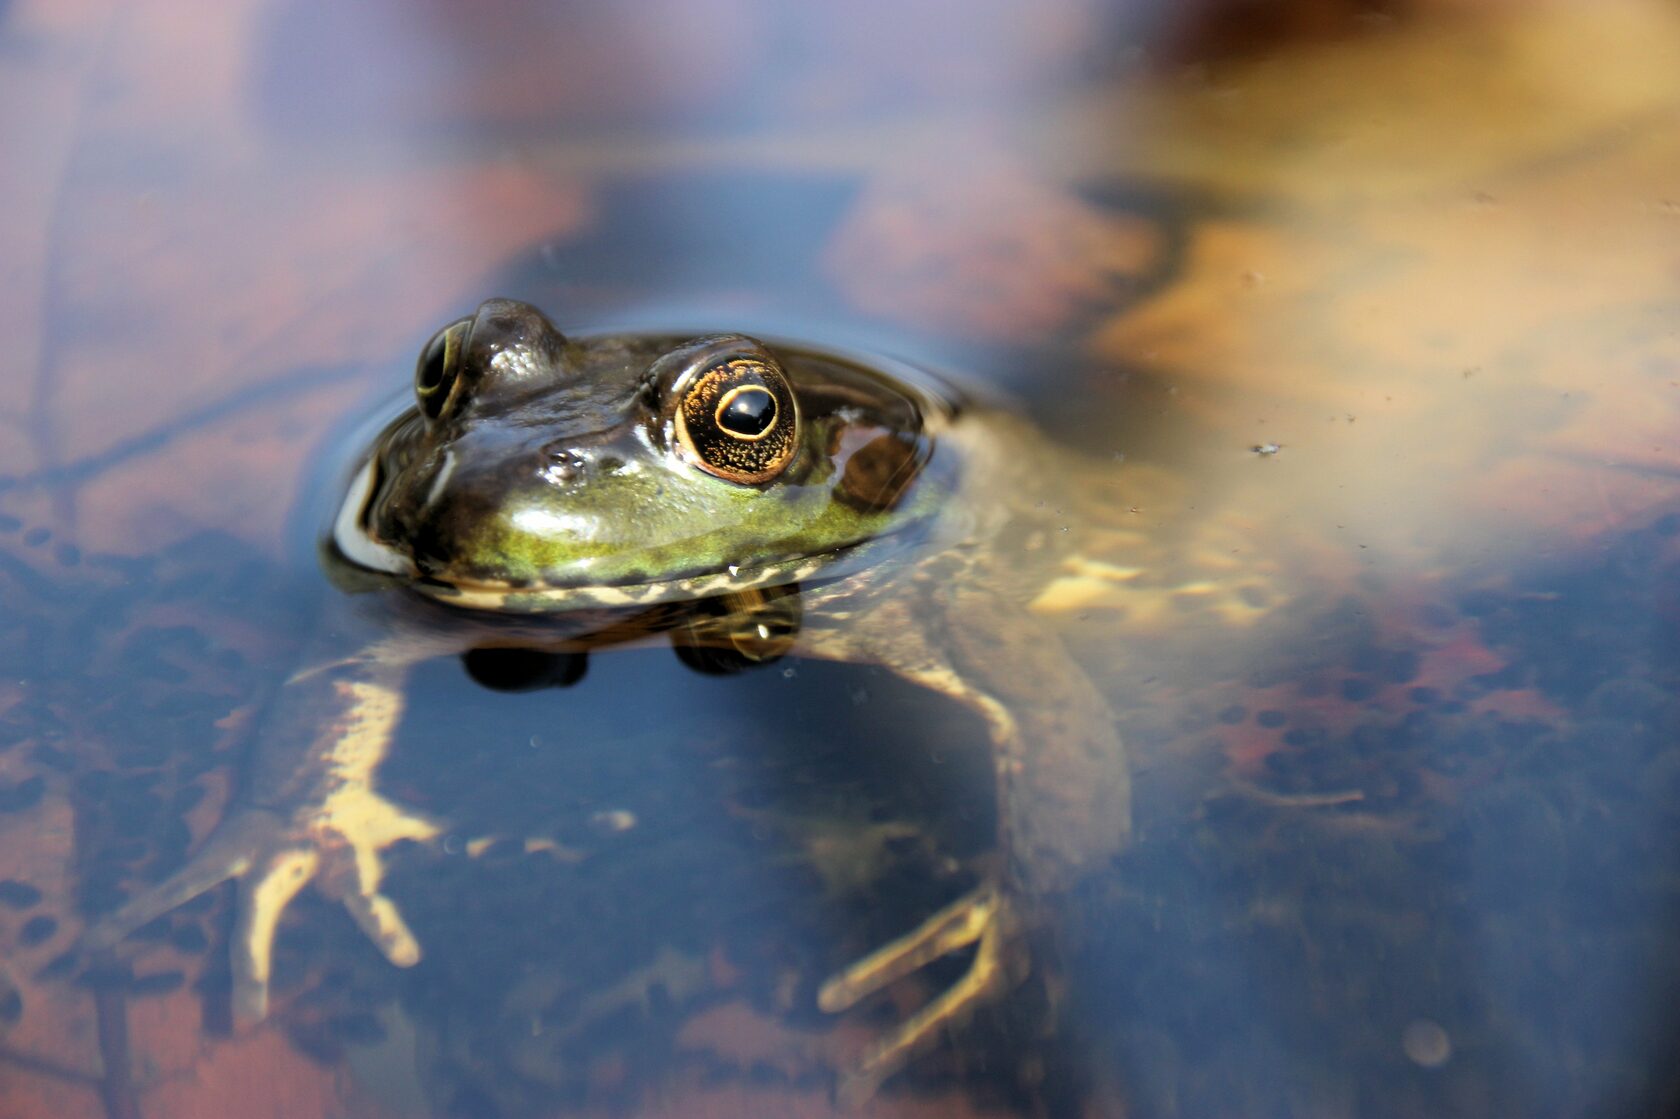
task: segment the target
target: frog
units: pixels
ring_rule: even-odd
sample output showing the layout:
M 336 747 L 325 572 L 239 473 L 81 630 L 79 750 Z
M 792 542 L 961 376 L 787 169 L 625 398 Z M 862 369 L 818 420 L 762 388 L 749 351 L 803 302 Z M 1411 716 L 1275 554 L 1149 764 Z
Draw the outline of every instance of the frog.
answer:
M 902 936 L 838 970 L 816 993 L 820 1009 L 837 1015 L 938 959 L 971 949 L 971 962 L 950 987 L 873 1041 L 841 1077 L 841 1096 L 859 1102 L 983 1005 L 1000 999 L 1027 975 L 1061 899 L 1123 852 L 1133 831 L 1129 758 L 1107 700 L 1045 617 L 1106 587 L 1135 592 L 1139 569 L 1114 559 L 1138 535 L 1112 486 L 1085 508 L 1068 508 L 1078 464 L 1026 420 L 917 366 L 883 357 L 741 334 L 563 334 L 540 309 L 497 298 L 437 331 L 419 352 L 410 400 L 357 458 L 319 545 L 325 571 L 344 592 L 296 672 L 280 686 L 256 734 L 247 771 L 223 818 L 179 871 L 93 922 L 82 940 L 89 952 L 109 951 L 140 926 L 233 878 L 232 999 L 235 1021 L 254 1024 L 267 1016 L 273 940 L 286 907 L 310 883 L 338 903 L 394 966 L 414 966 L 423 949 L 383 884 L 385 852 L 398 841 L 437 841 L 445 824 L 386 796 L 375 779 L 399 729 L 408 674 L 427 659 L 485 649 L 540 650 L 560 657 L 666 633 L 679 648 L 723 647 L 752 660 L 792 654 L 884 669 L 978 713 L 995 775 L 998 836 L 976 886 Z

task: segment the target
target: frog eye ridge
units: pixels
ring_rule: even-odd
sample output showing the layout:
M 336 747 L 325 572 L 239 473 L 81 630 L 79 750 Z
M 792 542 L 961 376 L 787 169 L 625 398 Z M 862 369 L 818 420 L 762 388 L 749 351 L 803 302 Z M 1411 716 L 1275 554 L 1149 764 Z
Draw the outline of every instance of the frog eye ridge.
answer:
M 729 356 L 698 369 L 680 385 L 672 422 L 677 444 L 684 457 L 715 477 L 743 484 L 759 484 L 772 480 L 788 466 L 798 445 L 798 410 L 789 382 L 778 364 L 767 353 Z
M 462 319 L 443 328 L 433 335 L 421 352 L 416 365 L 415 392 L 421 410 L 428 419 L 435 420 L 443 414 L 455 392 L 459 378 L 465 342 L 471 319 Z

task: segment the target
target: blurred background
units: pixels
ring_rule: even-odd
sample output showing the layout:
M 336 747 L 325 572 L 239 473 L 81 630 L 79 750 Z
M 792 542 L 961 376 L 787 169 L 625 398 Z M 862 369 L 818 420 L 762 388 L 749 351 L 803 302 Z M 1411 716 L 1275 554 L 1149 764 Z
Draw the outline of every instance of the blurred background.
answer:
M 613 844 L 613 806 L 642 794 L 667 809 L 643 856 L 587 881 L 481 878 L 415 857 L 405 880 L 436 969 L 405 989 L 348 934 L 288 933 L 292 989 L 352 991 L 361 1009 L 305 999 L 273 1029 L 231 1039 L 209 1020 L 222 902 L 159 933 L 157 964 L 93 994 L 49 970 L 86 917 L 168 862 L 117 864 L 134 842 L 105 799 L 129 788 L 147 842 L 181 852 L 217 815 L 241 710 L 287 671 L 313 524 L 347 425 L 402 387 L 430 331 L 496 294 L 536 301 L 567 331 L 646 327 L 757 331 L 893 353 L 1015 402 L 1062 444 L 1168 477 L 1236 538 L 1273 543 L 1322 609 L 1288 644 L 1145 689 L 1134 650 L 1106 653 L 1145 799 L 1139 848 L 1097 894 L 1076 1103 L 998 1058 L 1032 1048 L 1000 1025 L 875 1107 L 881 1115 L 1669 1115 L 1677 969 L 1675 537 L 1680 407 L 1680 7 L 1668 0 L 908 0 L 792 5 L 759 0 L 652 0 L 639 4 L 434 0 L 13 0 L 0 4 L 0 496 L 8 675 L 0 693 L 0 1113 L 23 1116 L 268 1115 L 830 1114 L 822 1069 L 856 1050 L 868 1020 L 831 1032 L 803 996 L 861 932 L 774 927 L 773 895 L 823 926 L 809 839 L 780 896 L 744 870 L 707 897 L 678 885 L 708 872 L 670 854 L 714 815 L 734 820 L 707 866 L 760 864 L 772 816 L 737 775 L 669 804 L 683 765 L 557 759 L 539 782 L 573 786 L 580 846 Z M 669 722 L 625 726 L 623 697 L 650 691 L 697 710 L 720 704 L 673 667 L 628 655 L 601 700 L 562 698 L 514 717 L 519 739 L 559 718 L 657 758 Z M 900 850 L 853 889 L 972 854 L 985 830 L 950 808 L 927 844 L 842 811 L 838 834 Z M 447 665 L 432 682 L 438 736 L 509 718 Z M 422 801 L 470 773 L 448 748 L 416 743 L 389 780 Z M 777 710 L 827 712 L 864 684 L 802 665 Z M 469 927 L 455 910 L 536 897 L 593 898 L 515 938 L 526 912 Z M 583 942 L 628 925 L 644 931 L 628 955 L 592 957 L 600 999 L 567 986 Z M 875 702 L 849 733 L 944 717 L 874 681 Z M 502 771 L 463 812 L 503 817 L 532 774 Z M 764 734 L 723 720 L 693 734 L 741 750 Z M 191 758 L 135 755 L 137 726 L 179 745 Z M 839 755 L 793 781 L 844 780 L 858 757 Z M 648 932 L 670 911 L 692 934 L 675 948 Z M 553 1026 L 544 1045 L 510 1040 L 533 1015 Z M 638 909 L 630 867 L 669 907 Z M 482 975 L 486 956 L 527 966 Z

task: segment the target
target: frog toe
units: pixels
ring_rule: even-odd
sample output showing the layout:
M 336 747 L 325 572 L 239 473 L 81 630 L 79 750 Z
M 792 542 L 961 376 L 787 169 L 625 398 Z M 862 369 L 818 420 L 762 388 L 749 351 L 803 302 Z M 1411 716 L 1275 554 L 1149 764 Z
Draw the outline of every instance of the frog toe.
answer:
M 419 943 L 406 923 L 394 901 L 387 896 L 376 892 L 355 891 L 346 895 L 341 900 L 345 908 L 361 930 L 380 950 L 391 964 L 400 967 L 412 967 L 422 958 Z
M 282 822 L 270 812 L 254 809 L 240 813 L 221 824 L 188 863 L 163 881 L 147 889 L 91 925 L 82 938 L 82 947 L 93 952 L 108 950 L 137 929 L 228 880 L 245 876 L 261 852 L 270 848 Z
M 376 945 L 391 963 L 402 968 L 415 965 L 421 957 L 421 948 L 393 900 L 381 891 L 384 875 L 383 850 L 402 841 L 425 842 L 439 835 L 440 825 L 423 814 L 398 805 L 369 787 L 349 786 L 330 797 L 317 817 L 317 828 L 333 837 L 334 869 L 323 882 L 323 891 L 339 900 L 364 934 Z
M 962 897 L 901 938 L 887 944 L 828 980 L 818 993 L 819 1007 L 836 1013 L 935 960 L 972 945 L 977 950 L 969 968 L 957 982 L 893 1030 L 875 1041 L 841 1080 L 837 1091 L 843 1103 L 856 1107 L 869 1099 L 883 1081 L 904 1067 L 913 1056 L 935 1040 L 943 1030 L 961 1023 L 977 1006 L 1003 993 L 1020 978 L 1019 956 L 1014 950 L 1017 924 L 1012 903 L 1000 888 L 990 883 Z
M 268 854 L 251 867 L 237 895 L 236 916 L 231 957 L 233 980 L 232 1008 L 235 1021 L 246 1026 L 261 1021 L 267 1016 L 273 942 L 281 915 L 294 898 L 318 871 L 319 855 L 311 849 L 295 847 Z

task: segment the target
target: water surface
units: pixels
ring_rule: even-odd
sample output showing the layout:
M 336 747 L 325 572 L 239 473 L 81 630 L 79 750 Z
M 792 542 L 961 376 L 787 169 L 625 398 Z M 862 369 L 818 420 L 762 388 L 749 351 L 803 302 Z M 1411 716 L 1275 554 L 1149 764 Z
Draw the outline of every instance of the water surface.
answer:
M 1249 625 L 1230 611 L 1098 611 L 1068 621 L 1069 641 L 1111 698 L 1136 773 L 1137 840 L 1064 915 L 1082 934 L 1065 973 L 980 1017 L 871 1104 L 874 1114 L 1658 1115 L 1672 1110 L 1676 994 L 1680 474 L 1680 13 L 1654 0 L 1585 4 L 1278 5 L 1272 19 L 1135 4 L 771 6 L 760 2 L 556 7 L 244 2 L 0 6 L 1 318 L 9 342 L 0 465 L 0 1111 L 15 1116 L 829 1114 L 831 1072 L 948 973 L 834 1021 L 813 1006 L 821 978 L 967 888 L 989 847 L 993 808 L 981 727 L 953 705 L 875 672 L 789 659 L 752 674 L 699 676 L 657 646 L 598 655 L 575 684 L 514 695 L 481 687 L 455 659 L 426 664 L 382 788 L 451 822 L 444 841 L 397 852 L 390 884 L 428 953 L 418 969 L 392 970 L 330 903 L 306 895 L 281 928 L 272 1021 L 239 1033 L 226 1020 L 229 896 L 223 889 L 143 929 L 115 962 L 90 969 L 66 956 L 83 924 L 180 864 L 222 812 L 265 697 L 290 674 L 328 590 L 310 552 L 350 430 L 406 379 L 425 337 L 490 294 L 537 301 L 566 329 L 705 328 L 763 332 L 895 354 L 1004 399 L 1109 470 L 1122 498 L 1185 535 L 1174 554 L 1252 565 L 1279 608 Z

